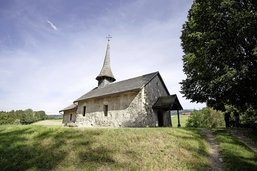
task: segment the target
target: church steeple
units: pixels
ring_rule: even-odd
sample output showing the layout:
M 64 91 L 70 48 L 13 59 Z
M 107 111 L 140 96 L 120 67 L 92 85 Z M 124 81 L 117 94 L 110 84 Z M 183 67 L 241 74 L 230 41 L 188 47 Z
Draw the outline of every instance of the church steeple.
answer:
M 96 78 L 97 81 L 98 79 L 98 85 L 99 87 L 103 87 L 108 84 L 115 81 L 116 80 L 113 75 L 110 64 L 110 46 L 109 44 L 111 36 L 109 34 L 106 38 L 108 39 L 106 52 L 104 62 L 101 70 L 100 73 Z

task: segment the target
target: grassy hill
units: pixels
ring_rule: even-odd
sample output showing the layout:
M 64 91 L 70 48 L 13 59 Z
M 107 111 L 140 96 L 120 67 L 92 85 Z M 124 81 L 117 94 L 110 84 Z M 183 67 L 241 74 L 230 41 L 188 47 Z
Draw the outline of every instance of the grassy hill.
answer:
M 156 128 L 138 128 L 116 129 L 84 129 L 69 128 L 47 127 L 35 125 L 29 126 L 0 126 L 0 166 L 1 170 L 98 170 L 118 170 L 122 169 L 135 170 L 206 170 L 210 169 L 207 156 L 206 147 L 206 141 L 200 135 L 198 129 Z
M 4 126 L 0 126 L 0 170 L 211 170 L 210 164 L 208 160 L 207 143 L 201 133 L 200 129 L 176 128 L 126 128 L 112 129 L 104 128 L 100 129 L 92 128 L 83 129 L 73 128 L 64 128 L 57 126 L 49 126 L 33 125 L 23 126 L 8 125 Z M 219 147 L 224 165 L 224 170 L 257 170 L 257 153 L 252 150 L 230 134 L 224 129 L 214 129 L 213 132 L 216 136 L 219 143 Z

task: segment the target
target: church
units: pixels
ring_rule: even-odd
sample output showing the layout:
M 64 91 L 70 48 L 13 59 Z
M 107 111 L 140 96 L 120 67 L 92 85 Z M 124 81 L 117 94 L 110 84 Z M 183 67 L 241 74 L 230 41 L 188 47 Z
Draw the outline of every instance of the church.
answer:
M 170 94 L 159 72 L 150 73 L 133 78 L 117 82 L 112 72 L 110 64 L 110 44 L 108 39 L 107 47 L 103 65 L 99 75 L 95 78 L 98 82 L 98 86 L 75 100 L 74 100 L 73 104 L 59 111 L 63 114 L 63 122 L 64 126 L 74 125 L 78 127 L 168 127 L 172 126 L 170 110 L 177 110 L 178 118 L 179 119 L 179 110 L 183 109 L 176 95 L 170 95 Z M 177 125 L 180 126 L 179 121 Z

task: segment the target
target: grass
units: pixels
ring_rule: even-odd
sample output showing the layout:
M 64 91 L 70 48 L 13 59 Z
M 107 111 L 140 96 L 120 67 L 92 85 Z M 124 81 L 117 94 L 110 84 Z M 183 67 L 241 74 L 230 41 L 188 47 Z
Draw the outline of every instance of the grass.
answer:
M 0 126 L 0 166 L 1 170 L 125 170 L 210 170 L 206 146 L 206 142 L 201 136 L 198 129 L 176 128 L 137 128 L 115 129 L 83 129 L 69 128 L 47 127 L 34 125 L 28 126 Z
M 184 115 L 180 114 L 180 121 L 181 127 L 185 127 L 186 125 L 187 120 L 190 115 Z M 177 114 L 172 114 L 172 123 L 173 127 L 177 127 L 178 123 L 178 121 Z
M 51 126 L 62 126 L 62 119 L 53 119 L 49 120 L 44 120 L 33 123 L 32 125 L 36 125 Z
M 246 128 L 234 128 L 236 132 L 237 131 L 240 135 L 241 134 L 251 139 L 252 141 L 257 142 L 257 136 L 256 132 L 257 130 L 256 129 Z
M 256 153 L 247 146 L 239 141 L 239 140 L 231 135 L 224 129 L 217 129 L 213 131 L 215 132 L 214 133 L 217 137 L 217 139 L 219 143 L 219 145 L 224 162 L 224 169 L 227 170 L 246 170 L 248 171 L 253 170 L 257 170 L 257 153 Z

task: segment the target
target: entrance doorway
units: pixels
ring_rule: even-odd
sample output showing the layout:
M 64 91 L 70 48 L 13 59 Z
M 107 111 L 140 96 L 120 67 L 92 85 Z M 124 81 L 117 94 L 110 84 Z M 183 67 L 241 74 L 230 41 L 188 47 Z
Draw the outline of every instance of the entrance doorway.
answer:
M 178 118 L 178 127 L 180 127 L 180 121 L 179 114 L 179 110 L 183 110 L 183 109 L 176 95 L 175 94 L 173 95 L 163 96 L 159 97 L 155 103 L 152 108 L 157 112 L 158 123 L 160 127 L 165 126 L 172 126 L 170 117 L 170 113 L 169 116 L 167 112 L 173 110 L 177 110 Z
M 157 113 L 158 119 L 158 125 L 159 127 L 163 127 L 163 112 L 162 111 L 158 111 Z

